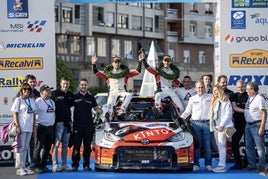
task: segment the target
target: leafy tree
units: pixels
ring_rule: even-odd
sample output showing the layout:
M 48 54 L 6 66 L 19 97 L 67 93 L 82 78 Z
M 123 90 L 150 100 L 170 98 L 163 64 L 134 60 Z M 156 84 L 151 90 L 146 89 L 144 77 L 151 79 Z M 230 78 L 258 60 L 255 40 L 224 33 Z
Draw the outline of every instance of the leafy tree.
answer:
M 76 89 L 72 74 L 70 70 L 69 69 L 60 58 L 57 58 L 56 61 L 56 69 L 57 83 L 57 87 L 60 88 L 60 81 L 61 77 L 65 76 L 66 77 L 70 79 L 70 90 L 73 92 L 75 92 L 75 88 Z
M 91 94 L 95 96 L 97 93 L 104 93 L 108 92 L 108 87 L 106 86 L 96 86 L 88 88 L 88 90 Z

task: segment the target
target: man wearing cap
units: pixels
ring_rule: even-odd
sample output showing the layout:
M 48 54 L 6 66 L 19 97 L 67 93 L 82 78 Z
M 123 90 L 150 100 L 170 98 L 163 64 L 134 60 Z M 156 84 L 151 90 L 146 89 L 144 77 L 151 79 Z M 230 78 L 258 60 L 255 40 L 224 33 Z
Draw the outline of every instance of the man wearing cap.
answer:
M 171 57 L 168 55 L 164 55 L 163 60 L 158 63 L 156 68 L 150 67 L 146 60 L 143 60 L 144 65 L 147 71 L 155 76 L 155 78 L 157 86 L 157 92 L 155 96 L 155 104 L 156 108 L 160 110 L 161 106 L 161 99 L 165 99 L 164 98 L 169 96 L 174 102 L 180 111 L 184 111 L 184 108 L 182 103 L 180 99 L 176 94 L 173 89 L 173 84 L 180 86 L 180 82 L 178 79 L 180 74 L 180 70 L 171 62 Z M 144 53 L 142 53 L 143 55 L 144 57 Z
M 46 167 L 49 154 L 53 140 L 54 127 L 53 126 L 55 122 L 55 105 L 54 100 L 50 99 L 51 95 L 51 89 L 53 89 L 54 88 L 47 86 L 49 85 L 44 85 L 40 87 L 40 97 L 36 99 L 37 113 L 37 117 L 36 128 L 35 137 L 34 158 L 34 162 L 36 169 L 36 171 L 40 173 L 45 172 L 49 172 L 50 170 Z M 43 150 L 41 154 L 41 152 L 42 148 Z
M 131 99 L 132 94 L 128 93 L 126 89 L 127 81 L 128 83 L 128 78 L 136 76 L 141 72 L 141 65 L 142 59 L 140 55 L 139 56 L 139 62 L 137 68 L 132 70 L 129 70 L 129 68 L 121 63 L 121 59 L 118 57 L 114 57 L 113 60 L 112 64 L 107 65 L 104 69 L 103 71 L 98 70 L 96 64 L 98 58 L 97 58 L 96 54 L 93 54 L 92 57 L 91 61 L 93 69 L 94 74 L 98 77 L 104 79 L 105 79 L 106 83 L 109 88 L 109 96 L 107 102 L 109 113 L 111 113 L 113 108 L 116 104 L 116 101 L 118 97 L 119 96 L 123 98 L 123 102 L 121 106 L 121 110 L 118 111 L 118 114 L 126 112 L 125 111 L 125 109 Z

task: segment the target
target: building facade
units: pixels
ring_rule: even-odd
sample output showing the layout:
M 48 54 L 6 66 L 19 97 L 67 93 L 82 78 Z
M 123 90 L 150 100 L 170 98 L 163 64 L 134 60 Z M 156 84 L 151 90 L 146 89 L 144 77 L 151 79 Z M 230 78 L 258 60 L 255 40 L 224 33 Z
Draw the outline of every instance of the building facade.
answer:
M 99 58 L 98 65 L 100 69 L 111 62 L 112 57 L 118 56 L 122 58 L 122 62 L 131 68 L 135 68 L 138 62 L 138 50 L 143 47 L 148 54 L 151 42 L 154 41 L 159 58 L 165 54 L 170 54 L 173 58 L 173 62 L 178 65 L 181 70 L 181 77 L 186 74 L 195 77 L 200 74 L 213 72 L 213 53 L 214 47 L 213 30 L 215 18 L 215 5 L 210 3 L 173 3 L 169 4 L 161 3 L 124 3 L 120 4 L 114 3 L 85 3 L 81 4 L 65 3 L 57 3 L 57 0 L 55 4 L 56 40 L 56 53 L 57 57 L 62 59 L 72 72 L 75 81 L 82 77 L 86 77 L 89 81 L 90 86 L 95 86 L 104 85 L 104 81 L 95 77 L 91 70 L 91 54 L 96 53 Z M 138 90 L 141 86 L 143 74 L 141 74 L 129 80 L 128 90 Z

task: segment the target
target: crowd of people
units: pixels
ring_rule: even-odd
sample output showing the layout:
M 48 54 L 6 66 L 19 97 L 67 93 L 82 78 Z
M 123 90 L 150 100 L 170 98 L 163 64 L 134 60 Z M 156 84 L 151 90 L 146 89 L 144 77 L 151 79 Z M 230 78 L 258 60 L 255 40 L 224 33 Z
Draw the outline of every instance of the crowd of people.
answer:
M 234 155 L 234 165 L 229 169 L 234 170 L 238 169 L 253 170 L 264 173 L 266 163 L 264 134 L 267 111 L 266 103 L 262 95 L 258 93 L 258 85 L 254 82 L 246 83 L 240 79 L 237 83 L 237 93 L 227 89 L 227 76 L 219 75 L 216 85 L 212 85 L 213 81 L 212 75 L 208 74 L 204 75 L 192 87 L 192 80 L 190 76 L 184 76 L 182 82 L 179 80 L 180 74 L 179 68 L 174 65 L 170 56 L 166 54 L 156 67 L 151 67 L 146 61 L 145 55 L 142 51 L 138 57 L 138 64 L 136 69 L 131 70 L 121 63 L 120 57 L 114 57 L 111 64 L 106 66 L 102 71 L 97 68 L 97 55 L 93 53 L 91 61 L 93 72 L 96 76 L 105 80 L 109 88 L 108 109 L 108 115 L 112 117 L 117 98 L 123 95 L 124 99 L 121 108 L 117 111 L 119 115 L 124 114 L 132 94 L 127 92 L 127 84 L 128 78 L 141 74 L 142 64 L 149 73 L 153 74 L 156 80 L 157 90 L 155 94 L 155 108 L 161 112 L 161 99 L 169 96 L 175 103 L 182 119 L 187 119 L 193 129 L 199 145 L 195 147 L 193 171 L 201 170 L 199 161 L 202 149 L 204 151 L 204 158 L 205 170 L 216 172 L 226 172 L 226 144 L 228 139 L 225 128 L 233 127 L 237 130 L 232 137 L 232 148 Z M 86 78 L 81 78 L 78 85 L 78 92 L 74 94 L 69 90 L 70 80 L 63 76 L 60 81 L 60 88 L 55 90 L 47 85 L 41 85 L 39 92 L 35 89 L 37 79 L 32 75 L 27 75 L 11 108 L 17 128 L 18 138 L 20 144 L 16 151 L 16 162 L 15 166 L 17 175 L 28 175 L 36 172 L 41 173 L 50 171 L 47 167 L 48 156 L 52 150 L 52 171 L 77 171 L 80 163 L 80 150 L 83 142 L 83 170 L 91 171 L 90 164 L 91 144 L 94 133 L 94 127 L 92 115 L 92 109 L 101 114 L 102 110 L 97 104 L 95 98 L 88 91 L 88 82 Z M 219 161 L 216 167 L 212 168 L 212 151 L 213 147 L 219 152 Z M 67 163 L 67 153 L 70 142 L 73 147 L 71 169 Z M 242 136 L 244 136 L 245 148 L 245 156 L 241 157 L 239 146 Z M 60 143 L 61 145 L 61 163 L 58 159 Z M 255 146 L 257 150 L 258 164 L 256 158 Z M 71 108 L 74 108 L 72 117 Z

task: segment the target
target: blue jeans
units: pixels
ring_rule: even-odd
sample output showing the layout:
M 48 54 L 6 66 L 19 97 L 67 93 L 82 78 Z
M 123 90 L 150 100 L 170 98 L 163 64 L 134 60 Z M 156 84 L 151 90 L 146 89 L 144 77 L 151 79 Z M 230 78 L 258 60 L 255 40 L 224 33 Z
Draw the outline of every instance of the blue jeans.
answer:
M 205 166 L 210 165 L 211 165 L 212 158 L 211 149 L 211 134 L 209 124 L 209 122 L 202 122 L 192 120 L 191 124 L 195 131 L 199 139 L 199 142 L 200 144 L 198 148 L 195 148 L 194 160 L 194 164 L 200 166 L 199 163 L 201 148 L 202 146 L 204 149 L 204 158 Z
M 52 159 L 53 165 L 58 165 L 58 149 L 61 141 L 62 143 L 61 158 L 62 162 L 62 166 L 67 165 L 67 157 L 68 147 L 70 135 L 71 134 L 67 132 L 67 128 L 65 127 L 63 122 L 58 122 L 56 123 L 55 132 L 55 142 L 52 151 Z
M 264 135 L 260 136 L 258 135 L 258 131 L 260 127 L 260 123 L 256 123 L 252 124 L 247 124 L 245 128 L 245 134 L 246 152 L 248 160 L 249 167 L 252 168 L 257 168 L 256 160 L 256 156 L 255 145 L 256 147 L 259 159 L 259 168 L 265 168 L 266 157 L 265 154 L 265 140 Z

